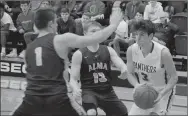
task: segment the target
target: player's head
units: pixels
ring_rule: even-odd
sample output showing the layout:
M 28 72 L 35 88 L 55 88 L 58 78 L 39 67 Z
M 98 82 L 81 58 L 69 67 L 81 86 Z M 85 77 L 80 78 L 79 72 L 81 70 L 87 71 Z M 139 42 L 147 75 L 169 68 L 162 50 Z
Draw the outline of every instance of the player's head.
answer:
M 95 21 L 92 21 L 88 23 L 85 27 L 84 31 L 84 35 L 91 35 L 96 32 L 101 30 L 102 28 L 101 24 Z
M 40 7 L 43 8 L 49 8 L 50 6 L 50 5 L 49 1 L 45 0 L 43 2 L 42 0 Z
M 41 31 L 42 30 L 46 30 L 50 32 L 56 33 L 57 29 L 56 17 L 57 17 L 54 10 L 47 8 L 49 9 L 39 9 L 35 14 L 34 22 L 37 29 L 37 30 Z
M 137 36 L 136 38 L 138 39 L 136 39 L 139 46 L 146 46 L 150 44 L 148 43 L 153 42 L 150 40 L 152 40 L 155 33 L 154 24 L 149 20 L 142 20 L 138 21 L 135 25 L 135 27 L 134 27 L 136 31 Z
M 30 6 L 30 1 L 20 1 L 20 7 L 22 10 L 22 12 L 27 12 L 29 10 Z
M 61 14 L 61 18 L 62 18 L 64 22 L 67 22 L 70 15 L 69 9 L 67 8 L 62 8 L 61 11 L 60 16 Z
M 2 3 L 0 3 L 0 18 L 2 18 L 4 14 L 5 9 L 4 8 L 4 4 Z

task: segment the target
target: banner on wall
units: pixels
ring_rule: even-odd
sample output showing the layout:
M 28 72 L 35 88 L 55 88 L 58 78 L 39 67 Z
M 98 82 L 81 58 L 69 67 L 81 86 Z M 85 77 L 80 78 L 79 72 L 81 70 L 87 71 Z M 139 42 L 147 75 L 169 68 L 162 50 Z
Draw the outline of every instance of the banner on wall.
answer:
M 12 61 L 2 60 L 0 61 L 1 67 L 1 75 L 6 76 L 22 77 L 24 77 L 26 73 L 26 64 L 25 66 L 24 62 Z

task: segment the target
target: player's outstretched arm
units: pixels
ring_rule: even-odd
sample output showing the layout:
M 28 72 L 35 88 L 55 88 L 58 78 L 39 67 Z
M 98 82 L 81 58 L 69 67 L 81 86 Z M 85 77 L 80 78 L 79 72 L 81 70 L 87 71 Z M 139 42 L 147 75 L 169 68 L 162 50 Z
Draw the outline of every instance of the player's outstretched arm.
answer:
M 122 13 L 120 9 L 120 8 L 112 12 L 110 19 L 110 25 L 102 30 L 101 31 L 97 31 L 97 32 L 89 36 L 79 36 L 75 34 L 67 33 L 60 35 L 55 36 L 54 41 L 55 46 L 59 46 L 55 48 L 66 46 L 66 47 L 79 48 L 85 47 L 95 43 L 100 43 L 109 38 L 109 37 L 117 28 L 117 27 L 122 19 Z
M 70 75 L 70 84 L 73 90 L 74 93 L 75 91 L 75 94 L 79 94 L 80 91 L 81 93 L 80 88 L 78 82 L 79 79 L 80 81 L 80 73 L 82 58 L 82 53 L 78 50 L 73 54 L 72 59 L 72 61 Z
M 170 77 L 168 81 L 167 85 L 163 91 L 161 93 L 162 96 L 166 94 L 167 92 L 171 91 L 176 84 L 178 80 L 178 78 L 175 66 L 171 55 L 168 49 L 166 49 L 166 48 L 162 50 L 162 56 L 160 57 L 162 57 L 161 61 L 162 59 L 162 64 L 163 64 L 166 71 L 168 77 Z
M 130 46 L 127 51 L 127 55 L 126 53 L 127 57 L 127 65 L 128 75 L 128 79 L 129 83 L 133 85 L 134 87 L 139 84 L 138 83 L 138 82 L 135 75 L 134 71 L 134 67 L 132 57 L 132 46 Z

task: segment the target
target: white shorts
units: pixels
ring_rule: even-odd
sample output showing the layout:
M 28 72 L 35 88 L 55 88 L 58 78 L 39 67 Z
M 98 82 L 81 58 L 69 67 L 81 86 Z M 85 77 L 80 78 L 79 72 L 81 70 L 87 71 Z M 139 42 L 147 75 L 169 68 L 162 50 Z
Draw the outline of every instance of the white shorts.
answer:
M 163 97 L 159 103 L 157 103 L 155 107 L 150 109 L 144 110 L 140 108 L 134 103 L 129 113 L 129 115 L 150 115 L 151 112 L 157 113 L 159 115 L 167 115 L 169 111 L 170 107 L 171 108 L 173 100 L 175 96 L 175 88 L 172 90 Z

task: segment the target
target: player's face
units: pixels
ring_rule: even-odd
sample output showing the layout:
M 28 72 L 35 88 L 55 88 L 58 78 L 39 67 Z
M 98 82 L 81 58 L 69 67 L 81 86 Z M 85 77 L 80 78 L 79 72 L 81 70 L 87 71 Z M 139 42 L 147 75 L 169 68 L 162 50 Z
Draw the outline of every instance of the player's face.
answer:
M 101 30 L 101 28 L 97 26 L 91 26 L 93 27 L 89 27 L 86 33 L 86 35 L 91 35 L 96 32 Z
M 150 41 L 151 43 L 152 34 L 148 35 L 148 33 L 143 31 L 140 31 L 140 30 L 136 32 L 136 38 L 137 44 L 141 47 L 143 47 L 149 45 Z
M 20 6 L 23 12 L 25 12 L 29 10 L 29 4 L 25 3 L 26 4 L 21 4 Z
M 55 18 L 53 22 L 51 23 L 50 28 L 53 33 L 56 33 L 57 31 L 57 23 L 56 19 L 57 21 L 57 16 L 55 14 Z

